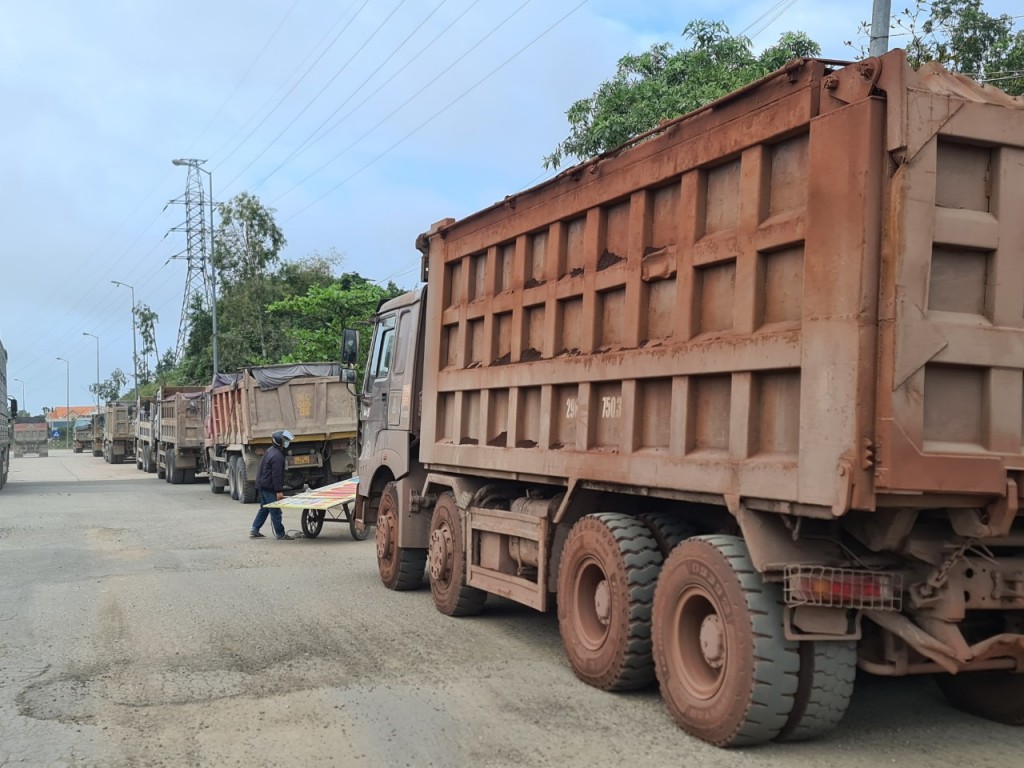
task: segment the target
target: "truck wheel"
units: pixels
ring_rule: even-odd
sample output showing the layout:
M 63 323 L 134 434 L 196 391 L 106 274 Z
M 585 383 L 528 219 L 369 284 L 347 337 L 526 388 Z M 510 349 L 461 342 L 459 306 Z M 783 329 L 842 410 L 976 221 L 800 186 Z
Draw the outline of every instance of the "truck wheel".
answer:
M 696 532 L 690 524 L 680 519 L 678 515 L 665 512 L 642 513 L 639 518 L 650 530 L 664 559 L 668 557 L 673 548 L 695 534 Z
M 231 500 L 239 500 L 237 471 L 236 469 L 237 457 L 229 457 L 227 464 L 228 486 Z
M 140 471 L 143 470 L 143 460 L 142 456 L 141 451 L 136 450 L 136 454 L 135 459 L 136 469 Z
M 600 513 L 584 516 L 571 529 L 563 549 L 558 580 L 558 615 L 561 637 L 572 668 L 581 680 L 602 690 L 631 690 L 649 685 L 654 679 L 650 635 L 650 618 L 655 586 L 663 559 L 647 527 L 634 517 L 615 513 Z
M 303 533 L 306 538 L 316 538 L 321 533 L 323 526 L 326 514 L 325 510 L 314 510 L 304 509 L 301 515 L 301 525 Z
M 368 525 L 357 523 L 353 513 L 349 513 L 349 528 L 352 539 L 356 541 L 363 541 L 367 539 L 370 532 L 370 528 Z
M 382 582 L 387 588 L 398 591 L 416 589 L 421 586 L 427 557 L 427 550 L 402 547 L 398 545 L 398 494 L 396 485 L 392 482 L 386 485 L 379 503 L 376 527 L 376 541 L 378 568 Z
M 177 471 L 175 457 L 173 450 L 171 450 L 166 453 L 166 481 L 170 484 L 181 484 L 181 480 L 180 473 Z
M 805 641 L 799 643 L 800 669 L 796 698 L 786 724 L 775 740 L 780 741 L 805 741 L 821 737 L 829 733 L 839 724 L 846 712 L 852 696 L 855 681 L 857 655 L 855 641 L 837 640 L 833 641 Z
M 933 677 L 950 705 L 968 713 L 1007 725 L 1024 725 L 1024 674 L 1006 671 L 962 672 L 956 675 L 938 674 Z
M 434 509 L 431 523 L 428 554 L 428 568 L 431 592 L 437 609 L 444 614 L 451 616 L 478 615 L 483 608 L 487 597 L 487 592 L 466 585 L 466 554 L 461 516 L 452 493 L 447 492 L 440 495 Z
M 663 567 L 655 595 L 653 610 L 653 654 L 662 696 L 677 724 L 689 733 L 717 746 L 740 746 L 767 742 L 778 736 L 786 725 L 797 693 L 800 662 L 797 642 L 785 639 L 781 588 L 777 585 L 765 583 L 752 564 L 745 543 L 735 536 L 697 536 L 677 546 Z
M 225 482 L 220 478 L 215 477 L 211 470 L 208 477 L 211 492 L 215 494 L 222 494 L 225 490 Z
M 239 501 L 244 504 L 250 504 L 255 502 L 257 495 L 255 482 L 248 479 L 244 458 L 239 457 L 236 461 L 236 472 Z

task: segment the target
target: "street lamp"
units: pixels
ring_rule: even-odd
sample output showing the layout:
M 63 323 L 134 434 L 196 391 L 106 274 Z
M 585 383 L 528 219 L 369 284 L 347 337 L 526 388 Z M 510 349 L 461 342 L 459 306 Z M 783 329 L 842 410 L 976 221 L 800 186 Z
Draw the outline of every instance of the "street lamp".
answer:
M 21 383 L 22 387 L 22 399 L 20 407 L 20 410 L 24 410 L 28 413 L 27 408 L 25 404 L 26 400 L 25 389 L 25 383 L 22 379 L 14 378 L 11 380 Z M 14 414 L 15 418 L 18 414 Z
M 214 379 L 219 369 L 218 340 L 217 305 L 216 276 L 213 264 L 214 252 L 214 225 L 212 173 L 201 167 L 205 160 L 179 158 L 171 161 L 174 166 L 184 166 L 207 174 L 209 183 L 210 235 L 209 258 L 204 260 L 204 270 L 209 269 L 209 275 L 211 295 L 212 350 L 213 358 L 213 369 Z
M 65 362 L 66 366 L 67 383 L 66 400 L 66 414 L 65 418 L 66 432 L 66 447 L 70 450 L 70 365 L 68 360 L 61 357 L 56 357 L 57 360 Z
M 83 335 L 93 337 L 96 342 L 96 416 L 98 419 L 100 406 L 100 359 L 99 338 L 97 335 L 87 332 L 83 332 Z
M 116 286 L 128 287 L 131 290 L 132 306 L 133 351 L 134 373 L 135 393 L 137 399 L 139 395 L 138 362 L 136 339 L 136 308 L 134 291 L 134 287 L 116 280 L 110 282 Z

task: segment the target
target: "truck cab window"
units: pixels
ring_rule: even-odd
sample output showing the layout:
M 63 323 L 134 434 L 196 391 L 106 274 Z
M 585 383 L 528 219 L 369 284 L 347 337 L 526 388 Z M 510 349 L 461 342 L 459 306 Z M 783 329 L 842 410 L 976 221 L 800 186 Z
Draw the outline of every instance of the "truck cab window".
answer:
M 378 325 L 373 354 L 373 366 L 371 371 L 373 379 L 382 379 L 387 378 L 390 372 L 394 346 L 396 317 L 392 315 L 381 320 Z

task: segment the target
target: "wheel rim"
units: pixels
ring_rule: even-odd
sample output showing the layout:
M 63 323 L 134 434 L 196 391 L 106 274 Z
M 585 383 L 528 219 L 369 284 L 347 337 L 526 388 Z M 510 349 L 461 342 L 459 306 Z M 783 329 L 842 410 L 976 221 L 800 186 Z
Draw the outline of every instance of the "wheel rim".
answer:
M 393 511 L 386 502 L 382 501 L 381 506 L 378 513 L 379 517 L 376 528 L 376 544 L 378 561 L 389 564 L 394 557 L 394 541 L 396 537 L 396 529 Z
M 455 550 L 453 534 L 449 523 L 446 519 L 430 536 L 429 547 L 429 566 L 431 579 L 445 585 L 450 583 L 453 570 Z
M 689 588 L 680 595 L 674 611 L 674 632 L 670 642 L 670 652 L 680 679 L 690 694 L 697 698 L 711 699 L 719 689 L 728 663 L 729 647 L 726 629 L 721 616 L 711 597 L 703 589 Z
M 575 623 L 578 637 L 584 646 L 591 650 L 599 649 L 608 637 L 612 607 L 611 591 L 608 584 L 607 575 L 596 558 L 588 557 L 581 562 L 577 570 L 573 589 Z

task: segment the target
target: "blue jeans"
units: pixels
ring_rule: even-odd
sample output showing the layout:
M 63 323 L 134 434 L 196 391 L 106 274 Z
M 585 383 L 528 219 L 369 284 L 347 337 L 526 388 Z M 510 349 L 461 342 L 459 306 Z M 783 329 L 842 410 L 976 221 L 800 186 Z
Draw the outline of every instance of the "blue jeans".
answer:
M 253 522 L 251 530 L 257 533 L 270 515 L 271 520 L 271 524 L 276 538 L 280 539 L 284 536 L 285 530 L 282 521 L 282 511 L 278 508 L 268 508 L 263 505 L 277 501 L 277 495 L 274 491 L 265 489 L 259 489 L 257 493 L 261 505 Z

